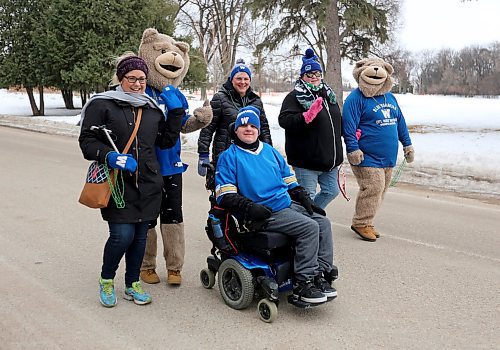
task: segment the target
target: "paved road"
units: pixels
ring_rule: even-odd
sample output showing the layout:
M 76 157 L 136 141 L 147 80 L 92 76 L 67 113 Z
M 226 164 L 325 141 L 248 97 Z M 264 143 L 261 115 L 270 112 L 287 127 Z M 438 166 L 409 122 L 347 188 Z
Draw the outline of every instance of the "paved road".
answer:
M 500 206 L 404 187 L 389 190 L 376 225 L 383 235 L 376 243 L 363 242 L 350 232 L 349 225 L 354 203 L 338 198 L 327 210 L 333 223 L 337 264 L 342 277 L 336 284 L 340 296 L 334 302 L 311 310 L 300 310 L 282 302 L 276 323 L 266 324 L 259 320 L 254 304 L 244 311 L 232 310 L 224 304 L 216 286 L 213 290 L 203 290 L 198 279 L 199 270 L 204 267 L 210 246 L 203 229 L 208 203 L 202 180 L 195 172 L 195 156 L 186 154 L 185 160 L 192 165 L 184 177 L 185 189 L 184 206 L 187 237 L 187 253 L 181 288 L 167 287 L 165 283 L 147 287 L 154 299 L 152 305 L 140 307 L 121 299 L 114 309 L 105 309 L 98 303 L 97 284 L 103 245 L 107 236 L 106 227 L 98 212 L 79 205 L 77 201 L 88 162 L 83 160 L 75 138 L 42 134 L 0 127 L 0 196 L 1 200 L 0 223 L 0 349 L 7 349 L 167 349 L 498 349 L 500 342 Z M 122 292 L 123 270 L 121 265 L 116 282 L 118 292 Z M 354 183 L 349 181 L 351 196 L 355 196 Z M 160 277 L 165 281 L 165 270 L 159 269 Z

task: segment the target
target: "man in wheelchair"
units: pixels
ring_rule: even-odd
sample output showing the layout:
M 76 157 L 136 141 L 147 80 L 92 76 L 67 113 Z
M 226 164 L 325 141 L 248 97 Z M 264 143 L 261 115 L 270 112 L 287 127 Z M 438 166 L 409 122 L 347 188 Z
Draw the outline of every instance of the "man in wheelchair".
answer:
M 324 210 L 314 204 L 305 190 L 299 186 L 294 174 L 285 160 L 273 147 L 258 140 L 260 129 L 260 110 L 249 106 L 240 109 L 234 125 L 234 143 L 220 155 L 215 173 L 216 193 L 216 201 L 220 207 L 242 216 L 245 220 L 257 222 L 268 220 L 266 231 L 277 232 L 291 237 L 294 243 L 295 252 L 294 261 L 293 291 L 294 297 L 308 303 L 322 303 L 337 296 L 337 291 L 330 284 L 337 276 L 337 270 L 333 263 L 333 242 L 331 224 Z

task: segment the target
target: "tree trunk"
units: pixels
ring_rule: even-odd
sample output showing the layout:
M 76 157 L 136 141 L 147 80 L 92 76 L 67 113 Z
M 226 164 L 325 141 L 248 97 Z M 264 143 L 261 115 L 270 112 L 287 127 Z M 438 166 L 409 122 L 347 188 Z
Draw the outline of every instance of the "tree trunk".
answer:
M 40 114 L 38 115 L 43 116 L 45 115 L 44 110 L 44 95 L 43 86 L 39 85 L 38 87 L 39 95 L 40 108 L 39 110 Z
M 81 103 L 82 107 L 82 109 L 85 104 L 86 104 L 87 100 L 87 91 L 85 90 L 80 90 Z
M 73 97 L 73 93 L 71 89 L 62 89 L 61 91 L 63 99 L 65 104 L 65 108 L 68 109 L 74 109 Z
M 32 115 L 35 116 L 39 116 L 40 114 L 40 110 L 39 110 L 34 97 L 33 91 L 33 87 L 26 87 L 26 90 L 29 98 L 30 104 L 32 111 Z
M 207 99 L 207 89 L 206 85 L 203 85 L 201 88 L 201 95 L 200 100 L 203 101 Z
M 325 26 L 326 40 L 327 62 L 325 79 L 328 84 L 331 85 L 337 97 L 338 103 L 341 110 L 343 105 L 343 95 L 342 78 L 341 65 L 340 42 L 340 23 L 338 7 L 338 0 L 331 0 L 328 6 L 328 11 L 331 21 Z

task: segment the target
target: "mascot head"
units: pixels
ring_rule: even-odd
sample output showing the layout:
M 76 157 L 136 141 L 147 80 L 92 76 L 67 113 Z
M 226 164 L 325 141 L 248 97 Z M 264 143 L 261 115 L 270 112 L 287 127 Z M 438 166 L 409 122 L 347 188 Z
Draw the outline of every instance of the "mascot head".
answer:
M 353 76 L 357 82 L 361 91 L 365 97 L 370 97 L 382 95 L 390 91 L 393 85 L 393 80 L 391 76 L 394 70 L 390 64 L 379 58 L 366 58 L 356 62 L 353 72 Z
M 189 46 L 187 43 L 175 41 L 174 39 L 167 35 L 159 33 L 155 28 L 148 28 L 143 33 L 142 39 L 139 48 L 138 56 L 144 59 L 149 69 L 148 80 L 149 85 L 160 91 L 169 84 L 178 87 L 188 71 L 190 63 L 188 52 L 189 52 Z

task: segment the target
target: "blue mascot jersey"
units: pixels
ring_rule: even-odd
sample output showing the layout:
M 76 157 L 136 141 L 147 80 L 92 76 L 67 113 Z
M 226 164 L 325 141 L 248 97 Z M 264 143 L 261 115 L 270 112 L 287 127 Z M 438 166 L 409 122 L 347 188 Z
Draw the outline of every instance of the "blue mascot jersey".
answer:
M 364 159 L 358 166 L 383 168 L 388 167 L 393 167 L 396 165 L 398 149 L 398 141 L 400 141 L 404 147 L 411 145 L 411 141 L 404 117 L 401 111 L 396 99 L 393 94 L 389 92 L 381 96 L 370 97 L 370 98 L 364 96 L 358 88 L 351 92 L 345 101 L 343 109 L 342 124 L 342 131 L 347 153 L 355 151 L 359 149 L 364 153 Z M 356 139 L 356 130 L 361 129 L 361 136 L 359 140 Z
M 160 149 L 159 147 L 155 147 L 156 151 L 156 155 L 160 166 L 160 171 L 163 176 L 170 176 L 176 174 L 182 173 L 187 170 L 188 165 L 183 163 L 181 160 L 181 147 L 180 136 L 176 143 L 173 147 L 166 149 Z M 151 97 L 156 100 L 157 104 L 163 105 L 164 103 L 162 99 L 159 96 L 161 92 L 155 89 L 148 85 L 145 92 Z M 189 117 L 187 110 L 183 117 L 182 122 L 183 126 Z M 165 118 L 167 118 L 167 111 L 165 111 Z

